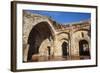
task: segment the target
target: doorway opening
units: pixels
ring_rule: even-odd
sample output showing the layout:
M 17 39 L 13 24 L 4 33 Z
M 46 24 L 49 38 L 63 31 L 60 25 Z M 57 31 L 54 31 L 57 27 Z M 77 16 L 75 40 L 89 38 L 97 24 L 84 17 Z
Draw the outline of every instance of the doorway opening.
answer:
M 68 43 L 67 42 L 63 42 L 62 45 L 62 55 L 63 57 L 68 56 Z
M 50 46 L 46 47 L 48 48 L 48 54 L 50 57 L 51 53 L 51 49 Z
M 85 40 L 80 40 L 79 43 L 79 52 L 80 56 L 90 56 L 89 45 L 87 41 Z

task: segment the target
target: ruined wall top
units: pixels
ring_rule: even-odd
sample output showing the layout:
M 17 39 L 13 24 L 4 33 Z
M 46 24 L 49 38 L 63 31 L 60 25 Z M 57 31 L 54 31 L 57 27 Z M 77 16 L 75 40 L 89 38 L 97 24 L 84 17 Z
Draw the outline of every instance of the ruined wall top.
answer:
M 51 22 L 54 27 L 56 31 L 62 30 L 66 30 L 64 29 L 68 30 L 72 29 L 73 27 L 73 29 L 85 27 L 90 26 L 91 22 L 90 20 L 82 21 L 69 23 L 64 24 L 60 24 L 55 21 L 50 17 L 38 14 L 34 14 L 26 11 L 22 11 L 25 13 L 23 13 L 25 17 L 30 18 L 34 21 L 36 22 L 44 20 L 47 20 Z M 33 21 L 33 23 L 34 23 L 34 22 Z M 83 26 L 83 24 L 84 24 L 84 25 Z

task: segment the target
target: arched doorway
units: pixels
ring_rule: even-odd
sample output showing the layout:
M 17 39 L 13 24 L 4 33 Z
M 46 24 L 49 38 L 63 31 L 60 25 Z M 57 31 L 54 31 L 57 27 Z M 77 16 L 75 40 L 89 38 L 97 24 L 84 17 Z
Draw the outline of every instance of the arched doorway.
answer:
M 31 31 L 30 32 L 28 39 L 29 49 L 28 54 L 27 61 L 31 61 L 32 57 L 32 55 L 39 54 L 39 48 L 42 43 L 45 39 L 49 39 L 49 41 L 51 41 L 53 37 L 52 36 L 52 31 L 48 23 L 46 22 L 43 22 L 39 23 L 33 27 Z
M 80 40 L 79 43 L 79 52 L 80 56 L 90 56 L 89 45 L 87 41 L 85 40 Z
M 63 42 L 62 45 L 62 55 L 63 57 L 68 56 L 68 43 L 67 42 Z

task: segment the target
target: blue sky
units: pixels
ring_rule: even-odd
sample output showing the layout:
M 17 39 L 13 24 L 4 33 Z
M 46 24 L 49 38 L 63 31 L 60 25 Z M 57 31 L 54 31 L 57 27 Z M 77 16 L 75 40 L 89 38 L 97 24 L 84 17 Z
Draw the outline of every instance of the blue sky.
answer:
M 35 14 L 38 14 L 50 17 L 58 23 L 62 24 L 67 23 L 77 22 L 87 20 L 91 18 L 91 13 L 86 13 L 72 12 L 67 12 L 53 11 L 47 11 L 33 10 L 24 10 Z

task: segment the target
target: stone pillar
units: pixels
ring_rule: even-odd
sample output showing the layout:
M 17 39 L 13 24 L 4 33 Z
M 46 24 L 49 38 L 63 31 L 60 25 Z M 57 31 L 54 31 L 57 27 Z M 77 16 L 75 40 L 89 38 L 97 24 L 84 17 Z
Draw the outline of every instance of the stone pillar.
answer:
M 26 47 L 23 52 L 24 57 L 23 55 L 23 61 L 26 62 L 27 62 L 28 53 L 29 47 L 29 46 L 30 45 L 26 44 Z
M 53 44 L 53 55 L 56 56 L 57 56 L 56 51 L 57 53 L 56 44 L 57 41 L 56 40 L 56 35 L 54 35 Z

